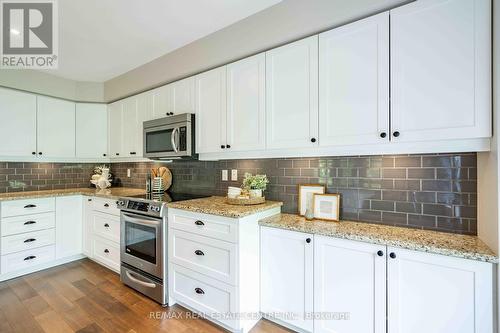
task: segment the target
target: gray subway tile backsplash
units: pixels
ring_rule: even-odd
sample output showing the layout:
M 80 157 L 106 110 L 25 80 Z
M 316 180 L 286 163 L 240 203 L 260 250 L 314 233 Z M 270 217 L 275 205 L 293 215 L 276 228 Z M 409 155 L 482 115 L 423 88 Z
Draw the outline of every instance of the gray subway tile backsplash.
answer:
M 283 211 L 293 213 L 297 212 L 297 184 L 320 183 L 326 185 L 328 193 L 341 193 L 341 218 L 345 219 L 469 234 L 477 234 L 477 165 L 475 153 L 456 153 L 454 154 L 334 157 L 207 161 L 176 161 L 164 165 L 171 169 L 174 177 L 172 191 L 213 195 L 225 195 L 228 186 L 240 186 L 245 172 L 268 174 L 270 181 L 266 196 L 270 200 L 284 201 Z M 0 162 L 0 193 L 18 191 L 88 187 L 95 163 L 54 163 Z M 147 175 L 156 162 L 112 163 L 111 168 L 117 186 L 144 187 Z M 238 169 L 238 182 L 220 180 L 222 169 Z M 127 178 L 127 169 L 131 169 L 131 177 Z

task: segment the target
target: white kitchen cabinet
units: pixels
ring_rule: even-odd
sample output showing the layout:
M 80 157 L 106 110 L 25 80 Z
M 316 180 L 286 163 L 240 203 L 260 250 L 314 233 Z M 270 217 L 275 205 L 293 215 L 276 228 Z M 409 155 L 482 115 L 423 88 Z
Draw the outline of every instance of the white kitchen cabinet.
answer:
M 88 257 L 92 257 L 93 254 L 92 241 L 93 215 L 92 214 L 93 207 L 92 198 L 83 195 L 82 202 L 83 215 L 82 220 L 83 225 L 82 228 L 82 253 Z
M 171 107 L 171 88 L 165 85 L 152 90 L 153 98 L 153 119 L 156 119 L 166 117 Z
M 105 104 L 89 103 L 76 103 L 76 158 L 103 158 L 108 156 L 108 118 L 107 107 Z
M 221 152 L 227 144 L 226 129 L 227 129 L 226 118 L 226 65 L 195 76 L 196 98 L 195 104 L 196 110 L 196 153 L 206 153 Z
M 391 10 L 391 112 L 392 140 L 402 142 L 491 137 L 491 0 L 421 0 Z
M 42 96 L 37 96 L 37 148 L 39 156 L 51 158 L 68 158 L 75 157 L 75 103 L 69 101 Z
M 118 101 L 108 105 L 108 110 L 109 146 L 108 150 L 111 158 L 119 158 L 122 151 L 122 114 L 122 101 Z
M 154 94 L 150 91 L 136 96 L 137 102 L 137 123 L 138 127 L 137 132 L 137 152 L 136 157 L 143 157 L 143 122 L 151 120 L 154 118 Z
M 55 213 L 56 219 L 56 259 L 77 255 L 82 253 L 83 225 L 83 215 L 82 196 L 79 195 L 75 196 L 56 197 L 56 209 Z
M 385 12 L 329 31 L 319 35 L 319 142 L 321 146 L 349 145 L 358 144 L 370 144 L 389 141 L 389 13 Z
M 195 113 L 195 77 L 189 77 L 182 80 L 177 81 L 173 83 L 169 84 L 171 93 L 171 101 L 170 108 L 166 111 L 175 114 L 191 113 Z
M 2 120 L 0 123 L 0 156 L 30 156 L 36 154 L 36 111 L 37 107 L 36 100 L 36 95 L 8 89 L 0 88 L 0 117 Z
M 265 106 L 265 54 L 262 53 L 230 64 L 226 66 L 227 77 L 226 81 L 227 85 L 227 134 L 226 149 L 230 149 L 230 151 L 243 151 L 264 149 L 266 144 L 265 137 L 265 123 L 266 119 Z
M 321 314 L 336 313 L 339 318 L 317 318 L 314 322 L 314 331 L 328 333 L 356 333 L 360 332 L 373 333 L 386 333 L 386 247 L 382 245 L 377 245 L 322 236 L 315 236 L 314 241 L 314 311 Z
M 313 319 L 306 316 L 313 314 L 313 235 L 302 233 L 271 228 L 261 227 L 261 311 L 282 322 L 307 331 L 313 331 Z M 282 319 L 279 314 L 283 314 Z
M 317 139 L 318 135 L 318 36 L 316 35 L 266 52 L 266 119 L 267 149 L 313 147 L 318 145 Z
M 440 333 L 444 332 L 465 333 L 493 333 L 494 322 L 493 311 L 494 295 L 492 278 L 494 265 L 487 263 L 388 247 L 387 287 L 388 303 L 388 333 Z
M 134 157 L 138 156 L 139 144 L 142 143 L 142 139 L 139 143 L 139 124 L 137 105 L 137 97 L 130 97 L 122 100 L 122 128 L 121 132 L 122 148 L 122 154 L 119 155 L 122 157 Z M 141 123 L 141 133 L 142 131 L 142 121 Z

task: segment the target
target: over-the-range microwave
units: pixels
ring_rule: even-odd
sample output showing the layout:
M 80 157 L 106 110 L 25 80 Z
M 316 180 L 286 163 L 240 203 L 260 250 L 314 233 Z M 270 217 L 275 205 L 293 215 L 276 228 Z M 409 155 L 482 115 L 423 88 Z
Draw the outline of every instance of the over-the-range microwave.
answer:
M 194 114 L 190 114 L 186 113 L 143 122 L 143 140 L 144 146 L 143 153 L 144 157 L 158 160 L 165 159 L 188 158 L 196 158 L 195 149 L 195 121 Z

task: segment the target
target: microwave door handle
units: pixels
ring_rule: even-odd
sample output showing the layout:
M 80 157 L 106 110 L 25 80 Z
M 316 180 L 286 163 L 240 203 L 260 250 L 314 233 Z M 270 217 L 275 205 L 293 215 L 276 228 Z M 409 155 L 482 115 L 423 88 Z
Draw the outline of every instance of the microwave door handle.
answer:
M 178 153 L 178 148 L 177 148 L 175 136 L 178 131 L 178 128 L 174 128 L 171 135 L 171 144 L 175 153 Z

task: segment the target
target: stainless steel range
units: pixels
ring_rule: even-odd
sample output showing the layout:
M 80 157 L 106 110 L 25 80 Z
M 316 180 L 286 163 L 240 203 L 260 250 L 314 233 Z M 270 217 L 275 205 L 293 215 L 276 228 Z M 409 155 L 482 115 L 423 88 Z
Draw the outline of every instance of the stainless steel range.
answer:
M 185 200 L 202 197 L 203 196 L 180 194 L 166 194 L 160 195 L 149 194 L 137 197 L 125 197 L 118 200 L 117 205 L 121 212 L 121 272 L 120 277 L 122 282 L 163 305 L 167 305 L 168 301 L 167 272 L 167 238 L 167 202 Z

